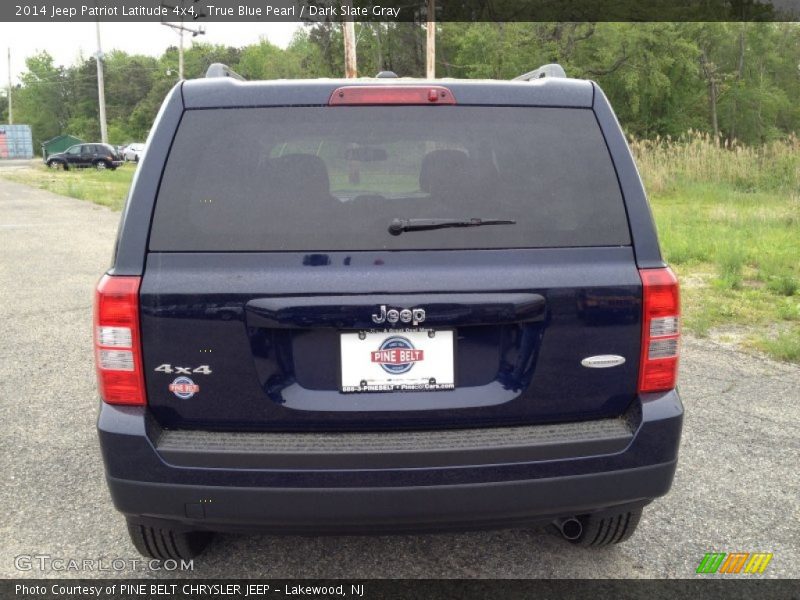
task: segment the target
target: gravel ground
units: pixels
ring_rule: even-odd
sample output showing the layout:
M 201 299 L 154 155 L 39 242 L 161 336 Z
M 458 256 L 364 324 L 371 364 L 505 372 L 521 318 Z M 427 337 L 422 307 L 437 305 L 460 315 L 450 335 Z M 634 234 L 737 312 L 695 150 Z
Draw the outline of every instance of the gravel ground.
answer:
M 691 577 L 704 552 L 762 551 L 775 553 L 764 577 L 796 577 L 800 566 L 800 489 L 797 465 L 800 447 L 800 368 L 689 337 L 683 347 L 681 391 L 687 412 L 678 473 L 671 493 L 648 507 L 636 535 L 624 545 L 597 551 L 572 547 L 541 529 L 448 534 L 365 537 L 325 537 L 219 536 L 187 575 L 202 577 L 344 577 L 477 578 L 602 577 L 634 578 Z M 16 570 L 15 556 L 39 554 L 68 559 L 139 559 L 107 494 L 95 431 L 97 408 L 91 350 L 91 298 L 94 284 L 110 260 L 119 213 L 0 179 L 0 332 L 0 416 L 4 429 L 0 442 L 0 464 L 6 480 L 0 492 L 0 577 L 79 577 L 93 573 Z M 170 573 L 145 571 L 137 576 L 170 577 Z

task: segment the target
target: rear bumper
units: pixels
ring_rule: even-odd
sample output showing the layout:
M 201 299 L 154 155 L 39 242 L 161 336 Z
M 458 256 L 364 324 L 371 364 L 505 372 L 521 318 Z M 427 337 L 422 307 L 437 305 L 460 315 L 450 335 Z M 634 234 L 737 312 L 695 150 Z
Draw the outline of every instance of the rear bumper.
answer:
M 619 427 L 536 426 L 493 431 L 517 431 L 504 442 L 482 430 L 467 433 L 477 441 L 469 445 L 452 432 L 440 444 L 433 441 L 439 434 L 431 432 L 429 442 L 403 448 L 403 434 L 389 434 L 383 447 L 372 444 L 368 436 L 355 435 L 336 450 L 321 441 L 322 453 L 302 442 L 308 453 L 291 444 L 292 434 L 276 444 L 270 434 L 248 434 L 242 441 L 225 434 L 203 434 L 189 440 L 168 436 L 142 408 L 102 406 L 98 427 L 110 491 L 116 508 L 131 518 L 170 522 L 171 526 L 198 529 L 320 533 L 324 532 L 399 531 L 512 526 L 551 520 L 555 518 L 645 504 L 669 491 L 675 471 L 683 411 L 677 391 L 642 396 L 623 418 L 629 434 L 625 439 Z

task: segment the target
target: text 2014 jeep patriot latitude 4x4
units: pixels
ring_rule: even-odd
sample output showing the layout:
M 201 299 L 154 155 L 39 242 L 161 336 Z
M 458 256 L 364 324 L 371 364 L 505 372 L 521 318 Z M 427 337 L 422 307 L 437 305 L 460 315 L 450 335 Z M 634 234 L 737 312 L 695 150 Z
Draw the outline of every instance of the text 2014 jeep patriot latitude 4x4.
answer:
M 574 544 L 603 545 L 626 540 L 636 527 L 643 507 L 669 490 L 676 466 L 683 411 L 676 387 L 679 322 L 678 283 L 662 259 L 645 193 L 622 131 L 603 92 L 591 81 L 568 79 L 553 65 L 512 82 L 397 79 L 243 82 L 220 64 L 205 79 L 177 84 L 161 107 L 134 180 L 119 230 L 113 266 L 97 285 L 94 335 L 101 405 L 98 427 L 108 484 L 138 551 L 158 558 L 188 558 L 201 550 L 211 531 L 367 532 L 515 526 L 552 521 Z

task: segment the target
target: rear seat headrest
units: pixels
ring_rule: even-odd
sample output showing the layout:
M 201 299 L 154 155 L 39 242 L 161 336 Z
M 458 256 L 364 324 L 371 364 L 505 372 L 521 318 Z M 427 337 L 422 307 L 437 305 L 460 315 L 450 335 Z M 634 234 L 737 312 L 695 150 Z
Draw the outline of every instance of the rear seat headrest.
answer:
M 320 157 L 310 154 L 288 154 L 270 160 L 270 185 L 277 194 L 289 194 L 293 196 L 304 196 L 313 198 L 330 195 L 330 182 L 327 168 L 324 162 Z
M 420 189 L 432 195 L 441 195 L 459 191 L 470 177 L 470 159 L 466 152 L 459 150 L 443 149 L 441 150 L 434 150 L 425 155 L 422 161 L 419 179 Z

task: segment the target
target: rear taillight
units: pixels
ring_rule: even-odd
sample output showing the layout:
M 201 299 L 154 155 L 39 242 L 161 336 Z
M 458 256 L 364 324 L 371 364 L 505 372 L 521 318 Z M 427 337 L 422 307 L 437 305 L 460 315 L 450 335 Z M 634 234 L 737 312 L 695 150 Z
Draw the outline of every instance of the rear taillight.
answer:
M 640 274 L 643 286 L 643 311 L 642 342 L 638 392 L 654 392 L 670 390 L 676 386 L 678 363 L 680 328 L 680 312 L 679 289 L 677 278 L 669 268 L 641 269 Z
M 440 86 L 387 86 L 379 85 L 377 86 L 347 86 L 336 89 L 330 96 L 329 105 L 450 105 L 457 104 L 450 89 Z
M 97 377 L 100 396 L 106 402 L 112 404 L 143 405 L 146 403 L 140 342 L 138 293 L 140 282 L 140 277 L 114 276 L 104 275 L 98 283 L 95 298 L 94 321 L 94 342 Z

